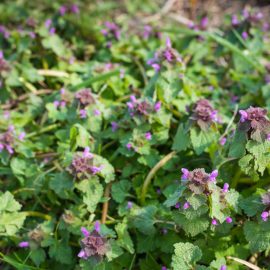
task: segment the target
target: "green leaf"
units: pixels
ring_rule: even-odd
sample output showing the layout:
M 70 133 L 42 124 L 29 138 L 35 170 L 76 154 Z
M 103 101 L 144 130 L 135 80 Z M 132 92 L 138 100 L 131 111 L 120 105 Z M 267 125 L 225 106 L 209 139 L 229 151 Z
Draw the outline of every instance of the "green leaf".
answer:
M 157 211 L 156 207 L 152 205 L 143 208 L 133 207 L 132 206 L 131 212 L 129 218 L 129 220 L 132 226 L 136 228 L 141 232 L 147 235 L 150 235 L 155 233 L 154 223 L 155 223 L 154 217 Z
M 125 199 L 128 194 L 128 192 L 132 185 L 131 184 L 128 180 L 122 180 L 118 182 L 113 184 L 112 187 L 112 196 L 115 201 L 119 203 L 125 202 L 124 201 Z
M 247 221 L 244 226 L 244 230 L 245 236 L 248 242 L 249 242 L 250 248 L 252 252 L 261 252 L 266 250 L 270 248 L 270 222 L 263 222 L 259 224 L 256 223 L 252 221 Z
M 178 243 L 174 245 L 175 251 L 174 250 L 174 255 L 172 257 L 172 268 L 175 270 L 190 270 L 195 266 L 196 262 L 200 260 L 202 256 L 202 253 L 199 247 L 187 242 L 188 243 Z
M 134 248 L 132 240 L 128 232 L 128 227 L 126 223 L 120 223 L 116 225 L 115 228 L 116 231 L 118 236 L 117 243 L 120 247 L 125 248 L 128 252 L 133 254 L 134 252 Z
M 265 207 L 262 203 L 260 195 L 255 194 L 247 198 L 240 199 L 239 206 L 240 204 L 241 209 L 243 209 L 246 215 L 250 217 L 255 216 L 258 212 L 262 212 Z
M 54 175 L 52 179 L 51 179 L 49 183 L 49 187 L 57 194 L 62 198 L 68 198 L 68 191 L 69 191 L 73 189 L 73 180 L 69 174 L 65 172 L 61 172 Z
M 226 217 L 222 211 L 221 210 L 220 198 L 220 194 L 218 190 L 213 190 L 211 196 L 211 217 L 214 218 L 218 219 L 221 222 L 219 223 L 223 223 L 225 221 Z
M 229 155 L 231 157 L 238 158 L 242 157 L 245 153 L 245 147 L 247 139 L 246 131 L 239 128 L 237 128 L 231 146 L 230 144 Z
M 49 253 L 50 257 L 63 264 L 71 264 L 73 258 L 72 253 L 71 247 L 67 245 L 64 241 L 59 241 L 55 240 L 53 245 L 51 245 L 49 249 Z
M 90 143 L 91 136 L 88 132 L 83 126 L 79 124 L 76 124 L 72 126 L 70 130 L 70 149 L 74 151 L 78 146 L 82 147 L 86 147 L 89 146 L 89 141 Z
M 23 213 L 14 212 L 12 213 L 4 213 L 0 214 L 0 235 L 5 235 L 14 236 L 23 225 L 26 215 Z
M 186 188 L 186 186 L 182 186 L 178 187 L 176 191 L 168 197 L 166 201 L 164 203 L 165 206 L 168 207 L 174 206 L 178 201 L 179 199 L 182 195 Z
M 86 205 L 87 206 L 87 210 L 92 213 L 96 210 L 97 205 L 100 201 L 103 195 L 103 188 L 101 184 L 99 182 L 97 178 L 93 177 L 92 179 L 86 180 L 81 181 L 76 187 L 81 191 L 83 192 L 83 201 Z
M 185 150 L 187 149 L 190 143 L 189 133 L 188 132 L 184 126 L 184 124 L 179 124 L 179 126 L 176 134 L 174 138 L 173 143 L 172 149 L 176 151 L 180 151 Z
M 41 248 L 37 248 L 39 249 L 35 249 L 31 251 L 30 256 L 31 260 L 35 263 L 36 266 L 40 266 L 40 264 L 44 262 L 46 258 L 46 254 L 44 250 Z
M 174 215 L 174 219 L 177 225 L 178 225 L 184 230 L 186 234 L 191 236 L 192 237 L 193 237 L 203 232 L 207 229 L 209 225 L 209 221 L 208 218 L 204 217 L 200 217 L 193 219 L 187 219 L 183 213 L 178 213 Z
M 108 183 L 114 180 L 115 178 L 115 174 L 114 167 L 110 164 L 108 160 L 98 155 L 94 155 L 94 166 L 101 166 L 102 168 L 99 174 L 101 176 L 104 178 L 106 183 Z
M 15 212 L 21 209 L 21 205 L 15 200 L 13 195 L 8 191 L 4 192 L 6 193 L 0 195 L 0 213 L 5 211 L 8 212 Z
M 121 248 L 116 242 L 115 240 L 110 240 L 109 243 L 110 248 L 108 252 L 106 254 L 107 259 L 108 257 L 108 261 L 110 261 L 122 255 L 123 254 L 123 250 Z
M 211 145 L 211 143 L 215 141 L 216 140 L 216 136 L 213 132 L 209 131 L 202 131 L 197 128 L 191 128 L 190 131 L 190 137 L 192 145 L 196 154 L 198 155 L 202 154 L 207 147 Z
M 27 168 L 27 164 L 25 160 L 17 158 L 16 159 L 15 157 L 11 159 L 11 163 L 10 164 L 12 171 L 14 174 L 15 175 L 25 175 L 25 172 Z

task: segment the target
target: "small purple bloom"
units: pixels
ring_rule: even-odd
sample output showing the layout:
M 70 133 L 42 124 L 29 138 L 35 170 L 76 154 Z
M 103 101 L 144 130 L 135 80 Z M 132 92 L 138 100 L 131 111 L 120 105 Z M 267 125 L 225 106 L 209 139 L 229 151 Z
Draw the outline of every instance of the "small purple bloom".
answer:
M 169 231 L 165 228 L 162 228 L 162 232 L 165 236 L 168 232 Z
M 66 106 L 66 102 L 65 101 L 61 101 L 60 103 L 60 107 L 64 108 Z
M 6 145 L 6 148 L 9 153 L 9 154 L 13 154 L 14 152 L 13 148 L 9 145 Z
M 166 39 L 166 47 L 171 48 L 172 47 L 170 38 L 168 36 Z
M 270 132 L 267 136 L 267 140 L 270 141 Z
M 203 17 L 201 20 L 200 25 L 203 30 L 207 28 L 208 24 L 208 17 Z
M 232 26 L 237 26 L 239 23 L 239 19 L 238 21 L 237 15 L 232 15 L 231 22 Z
M 223 146 L 226 144 L 227 138 L 226 137 L 222 137 L 219 141 L 219 144 Z
M 10 112 L 8 111 L 4 111 L 3 116 L 4 114 L 4 119 L 9 119 L 10 117 Z
M 128 201 L 127 205 L 127 209 L 131 209 L 133 205 L 134 204 L 130 201 Z
M 227 270 L 227 266 L 226 265 L 222 265 L 220 268 L 220 270 Z
M 219 225 L 218 224 L 217 220 L 216 219 L 212 219 L 211 224 L 215 226 Z
M 87 259 L 86 254 L 84 250 L 81 250 L 78 254 L 77 256 L 80 258 L 86 259 L 86 257 Z
M 246 111 L 242 110 L 239 111 L 239 112 L 241 116 L 240 122 L 242 122 L 242 123 L 246 121 L 248 119 L 248 115 Z
M 0 50 L 0 59 L 4 59 L 4 55 L 2 50 Z
M 102 168 L 102 166 L 98 167 L 96 166 L 92 166 L 90 169 L 93 175 L 94 173 L 94 175 L 101 172 Z
M 112 123 L 111 121 L 111 126 L 112 132 L 115 132 L 118 128 L 119 127 L 118 123 L 117 123 L 113 121 Z
M 18 139 L 21 141 L 23 141 L 26 135 L 26 133 L 25 132 L 21 132 L 18 136 Z
M 63 95 L 65 92 L 66 91 L 65 88 L 61 88 L 60 90 L 60 94 Z
M 44 24 L 47 29 L 49 29 L 52 23 L 52 20 L 51 19 L 47 19 Z
M 180 208 L 180 203 L 178 201 L 175 205 L 175 208 L 178 209 Z
M 161 270 L 167 270 L 167 267 L 166 266 L 162 266 Z
M 261 216 L 262 220 L 266 222 L 267 221 L 269 217 L 269 213 L 267 211 L 263 211 L 265 212 L 262 212 Z
M 161 67 L 160 66 L 159 64 L 155 63 L 154 63 L 151 65 L 153 69 L 157 72 L 159 72 Z
M 161 194 L 161 190 L 162 189 L 158 188 L 157 187 L 156 192 L 159 196 Z
M 161 106 L 161 102 L 159 101 L 157 102 L 156 102 L 154 106 L 154 110 L 157 112 L 160 110 Z
M 100 233 L 101 229 L 99 220 L 98 222 L 97 220 L 94 225 L 94 228 L 96 232 Z
M 93 158 L 93 154 L 90 153 L 90 148 L 89 147 L 85 147 L 83 154 L 83 157 L 88 158 Z
M 82 227 L 81 230 L 82 234 L 86 237 L 88 237 L 90 234 L 88 230 L 84 227 Z
M 187 180 L 189 175 L 189 173 L 188 169 L 184 168 L 182 168 L 181 171 L 183 174 L 182 173 L 182 178 L 183 180 Z
M 210 181 L 214 181 L 212 182 L 216 181 L 216 177 L 218 176 L 218 170 L 215 170 L 211 172 L 210 177 Z
M 147 132 L 146 134 L 145 132 L 145 136 L 146 140 L 150 141 L 152 139 L 152 135 L 151 132 Z
M 57 108 L 60 106 L 60 101 L 56 100 L 53 102 L 53 103 L 56 109 Z
M 94 111 L 94 115 L 97 116 L 101 115 L 101 114 L 100 110 L 96 109 Z
M 0 152 L 2 152 L 4 148 L 4 146 L 1 142 L 0 144 Z
M 51 27 L 49 30 L 50 35 L 54 35 L 56 31 L 55 27 Z
M 126 146 L 126 147 L 129 151 L 132 147 L 132 144 L 131 143 L 127 143 Z
M 28 33 L 31 38 L 34 39 L 36 38 L 36 36 L 35 32 L 31 31 Z
M 135 103 L 137 100 L 135 96 L 136 95 L 131 95 L 130 98 L 131 102 Z
M 14 125 L 9 125 L 8 130 L 8 131 L 13 132 L 15 131 L 15 129 Z
M 23 248 L 28 248 L 29 246 L 29 242 L 25 241 L 21 242 L 18 244 L 18 247 Z
M 222 190 L 225 194 L 226 193 L 229 191 L 229 184 L 228 183 L 224 183 L 224 185 Z
M 243 33 L 242 31 L 242 37 L 244 40 L 248 39 L 248 34 L 245 30 Z
M 190 206 L 191 205 L 187 202 L 185 202 L 183 206 L 184 211 L 185 210 L 189 208 Z
M 152 27 L 148 25 L 146 25 L 145 27 L 144 25 L 144 30 L 143 35 L 144 39 L 148 39 L 150 36 L 152 31 Z
M 67 11 L 67 7 L 66 6 L 62 6 L 59 8 L 59 12 L 61 16 L 65 15 Z
M 79 14 L 80 12 L 78 5 L 74 4 L 72 4 L 70 8 L 70 11 L 75 14 Z
M 227 221 L 225 222 L 229 224 L 232 223 L 232 221 L 233 221 L 231 217 L 227 217 L 225 221 Z

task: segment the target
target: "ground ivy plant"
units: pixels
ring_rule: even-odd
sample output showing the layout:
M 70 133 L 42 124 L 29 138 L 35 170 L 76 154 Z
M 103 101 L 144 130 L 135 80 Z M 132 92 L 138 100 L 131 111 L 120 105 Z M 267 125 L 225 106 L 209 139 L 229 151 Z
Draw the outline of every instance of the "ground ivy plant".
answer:
M 101 5 L 78 2 L 46 1 L 42 4 L 25 1 L 2 1 L 0 5 L 0 258 L 0 269 L 27 269 L 159 270 L 219 270 L 270 269 L 270 122 L 269 118 L 270 100 L 269 23 L 260 10 L 248 8 L 232 16 L 225 16 L 223 25 L 218 30 L 211 27 L 211 16 L 199 18 L 187 25 L 180 24 L 169 17 L 156 20 L 149 15 L 158 11 L 157 3 L 151 4 L 138 0 L 138 6 L 131 1 L 125 1 L 125 8 L 114 1 L 106 1 Z

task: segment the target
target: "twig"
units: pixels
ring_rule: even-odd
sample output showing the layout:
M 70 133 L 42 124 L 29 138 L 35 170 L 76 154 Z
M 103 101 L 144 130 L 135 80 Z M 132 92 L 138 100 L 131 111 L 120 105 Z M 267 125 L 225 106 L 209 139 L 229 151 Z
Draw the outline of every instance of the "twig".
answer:
M 177 152 L 173 151 L 167 155 L 160 160 L 151 170 L 144 181 L 142 189 L 141 200 L 141 204 L 144 204 L 146 195 L 147 193 L 148 187 L 151 182 L 152 179 L 160 168 L 164 166 L 169 160 L 173 158 L 176 153 Z
M 104 198 L 107 200 L 103 203 L 102 214 L 101 223 L 104 224 L 106 223 L 106 220 L 108 211 L 109 203 L 110 195 L 110 191 L 112 183 L 108 183 L 106 187 L 104 193 Z
M 236 104 L 234 111 L 234 113 L 224 132 L 220 137 L 220 139 L 227 135 L 227 133 L 228 133 L 231 126 L 232 125 L 235 118 L 237 114 L 238 110 L 238 104 Z
M 148 23 L 160 20 L 162 16 L 166 15 L 171 9 L 173 6 L 176 0 L 168 0 L 158 13 L 155 14 L 151 16 L 147 17 L 142 20 L 144 23 Z
M 0 108 L 4 110 L 10 109 L 14 107 L 20 102 L 25 100 L 32 94 L 34 93 L 25 93 L 27 94 L 24 94 L 20 96 L 15 100 L 10 101 L 10 103 L 1 105 Z M 52 93 L 54 91 L 50 89 L 42 89 L 37 91 L 33 94 L 38 95 L 40 95 Z
M 253 270 L 262 270 L 261 268 L 253 264 L 241 259 L 234 257 L 228 256 L 227 258 L 235 261 L 239 263 L 248 267 Z
M 55 77 L 59 77 L 68 78 L 69 76 L 69 74 L 67 72 L 55 70 L 45 70 L 41 69 L 37 71 L 39 75 L 44 76 Z
M 192 25 L 193 23 L 193 21 L 180 15 L 174 13 L 170 13 L 169 15 L 169 19 L 170 18 L 184 25 Z

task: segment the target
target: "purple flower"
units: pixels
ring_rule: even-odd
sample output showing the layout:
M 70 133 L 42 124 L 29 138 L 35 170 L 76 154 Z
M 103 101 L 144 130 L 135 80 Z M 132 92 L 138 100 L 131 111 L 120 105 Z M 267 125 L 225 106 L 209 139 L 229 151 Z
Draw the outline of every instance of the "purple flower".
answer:
M 161 190 L 162 189 L 158 188 L 157 187 L 156 192 L 159 196 L 161 194 Z
M 201 20 L 200 24 L 200 28 L 203 30 L 205 30 L 207 28 L 208 24 L 208 17 L 203 17 Z
M 119 127 L 118 123 L 117 123 L 113 121 L 112 123 L 111 121 L 111 126 L 112 132 L 115 132 L 118 128 Z
M 59 11 L 59 12 L 61 16 L 65 15 L 67 11 L 67 7 L 65 6 L 60 6 Z
M 227 138 L 226 137 L 222 137 L 219 141 L 219 144 L 223 146 L 226 144 Z
M 4 119 L 9 119 L 10 117 L 10 112 L 8 111 L 4 111 L 4 114 L 3 112 Z
M 18 139 L 21 141 L 23 141 L 26 135 L 26 133 L 25 132 L 21 132 L 18 136 Z
M 28 248 L 29 246 L 29 242 L 25 241 L 21 242 L 18 244 L 18 247 L 23 248 Z
M 157 72 L 159 72 L 161 68 L 161 66 L 159 64 L 155 63 L 154 63 L 151 65 L 153 69 Z
M 267 140 L 270 141 L 270 133 L 268 134 L 267 135 Z
M 51 27 L 49 30 L 50 35 L 54 35 L 56 31 L 55 27 Z
M 218 170 L 215 170 L 211 172 L 210 177 L 210 181 L 214 181 L 212 182 L 216 181 L 216 177 L 218 176 Z
M 80 118 L 83 118 L 81 119 L 87 118 L 87 111 L 85 109 L 81 109 L 79 113 L 80 114 Z
M 4 59 L 4 55 L 2 50 L 0 50 L 0 59 Z
M 36 36 L 35 32 L 31 31 L 28 33 L 31 38 L 34 39 L 36 38 Z
M 222 190 L 225 194 L 226 193 L 229 191 L 229 184 L 228 183 L 224 183 L 224 185 Z
M 86 237 L 88 237 L 90 234 L 88 230 L 84 227 L 82 227 L 81 230 L 82 234 Z
M 94 175 L 101 172 L 102 168 L 102 166 L 97 167 L 99 166 L 91 166 L 90 169 L 93 175 Z
M 132 147 L 132 144 L 131 143 L 127 143 L 126 146 L 126 147 L 129 151 Z
M 167 270 L 166 266 L 162 266 L 161 270 Z
M 9 145 L 6 145 L 6 148 L 9 153 L 9 154 L 13 154 L 14 152 L 13 148 Z
M 4 148 L 4 146 L 1 142 L 0 144 L 0 152 L 2 152 Z
M 243 39 L 245 40 L 248 39 L 248 34 L 245 30 L 243 33 L 242 31 L 242 35 L 241 33 Z
M 79 14 L 80 12 L 78 5 L 74 4 L 72 4 L 70 8 L 70 11 L 75 14 Z
M 83 89 L 79 91 L 75 94 L 75 98 L 78 100 L 81 105 L 86 106 L 92 104 L 96 103 L 95 102 L 95 99 L 91 91 L 91 89 L 86 89 L 88 88 L 84 89 Z
M 168 36 L 166 39 L 166 47 L 171 48 L 172 47 L 170 38 Z
M 148 25 L 147 25 L 145 26 L 144 27 L 143 38 L 146 39 L 148 39 L 150 36 L 152 32 L 152 27 Z
M 93 154 L 91 153 L 90 152 L 90 148 L 89 147 L 85 147 L 83 154 L 83 157 L 92 159 L 93 158 Z
M 162 228 L 162 234 L 166 235 L 168 232 L 169 231 L 165 228 Z
M 227 266 L 226 265 L 222 265 L 220 268 L 220 270 L 227 270 Z
M 181 169 L 182 174 L 182 178 L 183 180 L 187 180 L 189 175 L 189 173 L 188 169 L 184 168 Z
M 156 102 L 154 106 L 154 110 L 157 112 L 160 110 L 161 106 L 161 102 L 159 101 L 157 102 Z
M 57 108 L 60 106 L 60 101 L 56 100 L 53 102 L 53 103 L 56 109 Z
M 232 15 L 231 22 L 232 26 L 237 26 L 239 23 L 239 19 L 238 21 L 237 15 Z
M 100 233 L 101 227 L 100 226 L 100 222 L 98 221 L 96 221 L 94 225 L 94 228 L 96 232 Z
M 211 224 L 215 226 L 219 225 L 218 224 L 217 220 L 216 219 L 212 219 Z
M 133 205 L 134 204 L 130 201 L 128 201 L 127 204 L 127 209 L 131 209 Z
M 44 24 L 47 29 L 49 29 L 52 24 L 52 20 L 51 19 L 47 19 Z
M 262 212 L 261 216 L 262 220 L 266 222 L 268 220 L 269 216 L 269 212 L 265 211 L 263 212 Z
M 152 139 L 152 135 L 151 132 L 147 132 L 146 134 L 145 132 L 145 136 L 146 140 L 150 141 Z
M 175 205 L 175 208 L 178 209 L 180 208 L 180 203 L 178 201 Z
M 185 210 L 189 208 L 190 206 L 191 205 L 187 202 L 185 202 L 183 206 L 184 211 Z
M 231 217 L 227 217 L 225 221 L 227 221 L 225 222 L 229 224 L 232 223 L 232 221 L 233 221 Z
M 78 254 L 77 256 L 80 258 L 87 259 L 87 258 L 86 254 L 84 250 L 81 250 Z
M 100 110 L 96 109 L 94 111 L 94 115 L 97 116 L 101 115 L 101 114 Z

